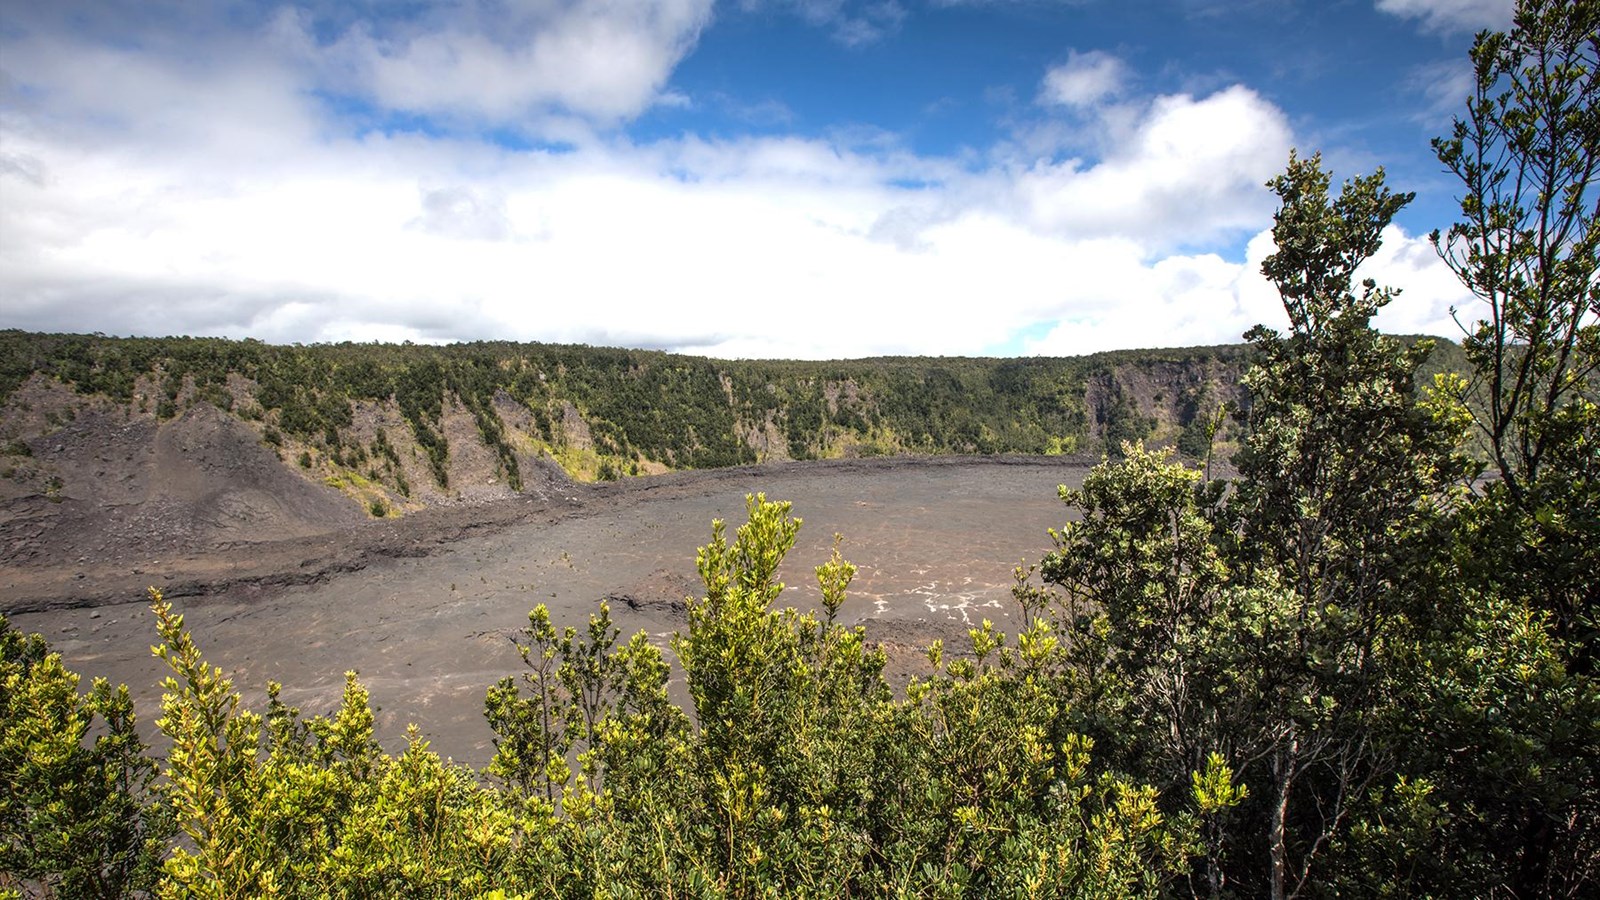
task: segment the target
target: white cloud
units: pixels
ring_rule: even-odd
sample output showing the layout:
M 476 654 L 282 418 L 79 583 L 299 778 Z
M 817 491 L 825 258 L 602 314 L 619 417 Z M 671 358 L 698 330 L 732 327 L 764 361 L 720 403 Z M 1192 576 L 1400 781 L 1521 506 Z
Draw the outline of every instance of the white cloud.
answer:
M 441 84 L 415 89 L 445 115 L 494 116 L 528 103 L 566 105 L 550 75 L 500 72 L 540 45 L 538 33 L 582 34 L 580 19 L 616 15 L 596 34 L 639 34 L 661 54 L 619 75 L 573 60 L 572 84 L 601 79 L 582 116 L 624 115 L 639 104 L 680 102 L 662 87 L 700 6 L 686 1 L 661 12 L 619 2 L 528 6 L 503 36 L 480 29 L 472 2 L 430 32 L 347 23 L 314 29 L 305 14 L 281 15 L 243 36 L 225 33 L 185 54 L 144 41 L 100 41 L 45 30 L 0 34 L 0 62 L 18 83 L 0 117 L 0 326 L 53 330 L 217 334 L 277 341 L 515 339 L 649 346 L 729 356 L 805 357 L 983 353 L 1006 347 L 1046 353 L 1233 341 L 1252 323 L 1282 315 L 1255 269 L 1271 245 L 1254 238 L 1241 262 L 1223 252 L 1270 222 L 1271 198 L 1261 183 L 1283 167 L 1292 133 L 1281 111 L 1249 89 L 1121 100 L 1095 159 L 916 156 L 884 132 L 716 140 L 692 134 L 640 145 L 576 121 L 569 151 L 513 150 L 471 137 L 416 131 L 354 135 L 318 99 L 342 66 L 365 59 L 377 95 L 433 71 Z M 1393 311 L 1405 330 L 1425 330 L 1451 295 L 1411 238 L 1398 237 L 1380 265 L 1414 283 Z M 472 78 L 509 77 L 477 99 L 460 96 Z
M 655 101 L 672 70 L 694 44 L 711 15 L 711 0 L 529 0 L 507 3 L 466 0 L 444 24 L 428 20 L 400 23 L 362 22 L 348 30 L 334 46 L 333 60 L 346 72 L 353 86 L 387 108 L 425 113 L 470 114 L 494 122 L 512 122 L 550 106 L 602 121 L 617 121 L 637 115 Z
M 221 157 L 244 169 L 267 165 L 316 136 L 318 116 L 300 94 L 311 86 L 289 61 L 252 42 L 225 39 L 182 55 L 153 52 L 138 41 L 82 41 L 47 33 L 20 39 L 0 37 L 0 63 L 10 80 L 9 113 L 4 120 L 6 134 L 46 129 L 84 148 L 113 135 L 121 150 L 166 156 L 202 147 L 214 165 Z
M 620 145 L 563 155 L 486 153 L 476 180 L 459 180 L 457 150 L 417 140 L 369 140 L 308 155 L 299 177 L 233 181 L 224 189 L 147 160 L 76 157 L 31 141 L 17 150 L 50 162 L 48 187 L 10 179 L 0 225 L 9 238 L 0 254 L 0 287 L 13 325 L 119 333 L 193 331 L 280 340 L 507 338 L 657 346 L 718 355 L 832 357 L 901 353 L 983 353 L 1044 322 L 1063 323 L 1026 352 L 1077 353 L 1114 347 L 1232 342 L 1254 322 L 1279 318 L 1275 297 L 1254 272 L 1264 252 L 1258 237 L 1243 264 L 1208 254 L 1154 254 L 1139 236 L 1067 235 L 1040 228 L 1002 203 L 983 203 L 984 182 L 931 191 L 894 188 L 885 164 L 813 141 L 765 139 L 722 144 L 693 141 L 636 148 Z M 1396 251 L 1388 261 L 1395 270 L 1427 271 L 1419 257 Z M 881 229 L 899 213 L 903 240 L 886 239 Z M 60 231 L 62 221 L 95 223 L 89 232 Z
M 1260 272 L 1261 262 L 1275 250 L 1269 229 L 1251 238 L 1243 262 L 1230 262 L 1212 254 L 1168 256 L 1149 266 L 1113 253 L 1099 253 L 1088 279 L 1073 279 L 1070 312 L 1048 333 L 1025 344 L 1026 352 L 1042 355 L 1077 355 L 1111 347 L 1167 347 L 1236 342 L 1256 323 L 1283 330 L 1289 326 L 1276 289 Z M 1461 332 L 1451 319 L 1451 308 L 1457 305 L 1470 312 L 1470 297 L 1423 237 L 1411 236 L 1395 225 L 1385 230 L 1383 247 L 1357 271 L 1355 291 L 1364 277 L 1401 291 L 1376 317 L 1375 326 L 1389 333 L 1430 335 L 1458 339 Z
M 368 104 L 376 116 L 397 112 L 441 117 L 444 121 L 522 127 L 565 114 L 606 126 L 629 118 L 656 104 L 680 106 L 688 99 L 665 89 L 666 81 L 711 19 L 712 0 L 458 0 L 449 3 L 363 4 L 317 3 L 268 11 L 228 4 L 151 2 L 149 16 L 129 16 L 124 4 L 20 4 L 7 8 L 4 65 L 13 83 L 9 99 L 22 103 L 48 103 L 53 113 L 70 112 L 103 126 L 162 128 L 162 119 L 233 124 L 259 120 L 276 125 L 283 106 L 314 113 L 302 93 Z M 213 97 L 232 99 L 249 111 L 218 109 L 213 116 L 189 116 L 191 93 L 201 102 Z
M 848 47 L 862 46 L 878 42 L 897 31 L 906 17 L 906 10 L 896 0 L 868 3 L 857 14 L 841 16 L 834 28 L 834 38 Z
M 1032 220 L 1040 227 L 1065 235 L 1116 234 L 1155 248 L 1213 240 L 1227 232 L 1249 228 L 1269 218 L 1273 202 L 1261 185 L 1285 165 L 1293 138 L 1283 113 L 1248 88 L 1234 87 L 1200 99 L 1179 95 L 1157 98 L 1122 143 L 1092 167 L 1077 159 L 1039 163 L 1016 180 L 1016 189 Z
M 1421 65 L 1411 71 L 1408 86 L 1426 100 L 1426 109 L 1417 117 L 1423 124 L 1433 127 L 1444 127 L 1465 110 L 1468 98 L 1472 96 L 1475 89 L 1475 76 L 1471 63 L 1464 59 L 1454 59 Z
M 504 199 L 492 193 L 488 195 L 471 187 L 456 185 L 421 190 L 422 214 L 410 223 L 414 226 L 436 235 L 469 240 L 503 241 L 512 235 L 512 227 L 506 213 Z
M 1122 92 L 1128 77 L 1127 67 L 1119 58 L 1098 50 L 1081 53 L 1071 50 L 1068 61 L 1047 71 L 1041 87 L 1041 98 L 1043 102 L 1077 108 L 1089 108 Z
M 1004 173 L 983 173 L 964 184 L 955 169 L 924 161 L 920 174 L 948 185 L 927 190 L 894 187 L 896 176 L 920 170 L 800 139 L 692 140 L 641 147 L 612 145 L 556 155 L 478 151 L 477 177 L 461 178 L 462 149 L 411 137 L 344 143 L 304 153 L 290 175 L 219 182 L 139 156 L 70 153 L 48 141 L 23 141 L 13 148 L 49 167 L 45 187 L 6 175 L 0 283 L 11 325 L 116 332 L 196 331 L 283 340 L 511 338 L 661 346 L 725 355 L 838 357 L 893 353 L 981 353 L 1037 323 L 1080 315 L 1123 316 L 1139 298 L 1195 295 L 1186 271 L 1214 280 L 1215 258 L 1155 260 L 1137 238 L 1052 234 L 988 195 Z M 1073 350 L 1149 344 L 1169 332 L 1136 330 L 1137 315 L 1113 320 L 1069 346 Z M 1240 327 L 1199 310 L 1170 339 L 1192 344 L 1236 339 Z M 901 243 L 882 234 L 898 210 L 905 218 Z M 59 222 L 93 222 L 89 231 L 59 230 Z
M 1275 290 L 1259 272 L 1261 262 L 1273 249 L 1270 232 L 1262 232 L 1250 240 L 1244 262 L 1229 262 L 1213 254 L 1173 255 L 1149 265 L 1133 256 L 1099 253 L 1081 270 L 1090 277 L 1072 279 L 1071 288 L 1075 294 L 1068 313 L 1046 335 L 1027 344 L 1028 352 L 1041 355 L 1076 355 L 1114 347 L 1174 347 L 1238 342 L 1246 330 L 1261 322 L 1280 328 L 1287 323 Z
M 1358 278 L 1372 277 L 1380 286 L 1389 286 L 1401 289 L 1400 295 L 1379 312 L 1374 324 L 1382 331 L 1400 334 L 1424 334 L 1459 340 L 1461 332 L 1452 317 L 1452 308 L 1461 309 L 1463 323 L 1479 316 L 1471 295 L 1439 257 L 1426 236 L 1409 235 L 1396 225 L 1384 230 L 1382 247 L 1357 273 Z
M 834 40 L 848 47 L 859 47 L 877 43 L 897 31 L 907 16 L 904 6 L 897 0 L 740 0 L 740 6 L 747 11 L 773 8 L 788 10 L 811 26 L 829 29 Z
M 1443 32 L 1473 32 L 1485 29 L 1501 30 L 1510 27 L 1515 1 L 1511 0 L 1376 0 L 1376 7 L 1383 12 L 1402 17 L 1420 19 L 1425 29 Z

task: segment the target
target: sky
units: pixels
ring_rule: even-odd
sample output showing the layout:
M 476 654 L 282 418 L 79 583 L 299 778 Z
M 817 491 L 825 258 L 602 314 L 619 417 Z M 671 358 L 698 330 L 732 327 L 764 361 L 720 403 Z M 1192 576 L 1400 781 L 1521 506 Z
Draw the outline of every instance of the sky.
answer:
M 1285 324 L 1277 293 L 1261 276 L 1276 200 L 1264 185 L 1298 152 L 1320 154 L 1339 180 L 1383 167 L 1394 190 L 1416 192 L 1364 273 L 1403 291 L 1377 320 L 1384 331 L 1460 336 L 1450 312 L 1478 313 L 1425 238 L 1454 220 L 1459 189 L 1428 147 L 1465 105 L 1473 32 L 1509 27 L 1512 0 L 314 0 L 294 4 L 237 0 L 0 0 L 0 328 L 124 335 L 208 335 L 279 342 L 523 340 L 658 349 L 724 358 L 847 358 L 884 355 L 1065 356 L 1102 350 L 1235 343 L 1254 323 Z

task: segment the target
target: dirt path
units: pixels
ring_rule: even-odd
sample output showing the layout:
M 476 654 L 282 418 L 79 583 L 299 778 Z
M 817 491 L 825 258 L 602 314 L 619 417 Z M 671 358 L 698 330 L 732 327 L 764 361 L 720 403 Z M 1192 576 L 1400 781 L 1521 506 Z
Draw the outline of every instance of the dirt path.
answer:
M 819 598 L 810 569 L 827 558 L 834 532 L 845 535 L 844 555 L 860 567 L 840 619 L 862 624 L 906 661 L 934 637 L 958 638 L 984 618 L 1009 622 L 1011 571 L 1019 562 L 1036 562 L 1051 547 L 1047 531 L 1067 518 L 1055 486 L 1080 482 L 1089 462 L 1081 459 L 942 459 L 850 461 L 684 473 L 466 507 L 432 509 L 402 519 L 356 523 L 330 534 L 168 553 L 154 562 L 95 564 L 89 557 L 7 569 L 0 577 L 0 603 L 20 629 L 42 632 L 80 674 L 129 684 L 145 727 L 157 717 L 161 666 L 148 652 L 155 632 L 142 595 L 147 584 L 162 587 L 184 615 L 211 662 L 223 668 L 258 709 L 267 680 L 281 681 L 285 700 L 315 714 L 336 704 L 346 669 L 358 670 L 379 710 L 379 737 L 390 751 L 400 746 L 406 723 L 416 722 L 441 753 L 481 766 L 493 751 L 481 711 L 485 689 L 522 665 L 510 640 L 535 604 L 546 603 L 559 624 L 580 624 L 605 596 L 625 636 L 643 628 L 663 647 L 681 620 L 681 599 L 698 592 L 693 553 L 709 539 L 712 518 L 742 523 L 746 492 L 790 500 L 805 524 L 783 573 L 795 605 L 808 608 Z

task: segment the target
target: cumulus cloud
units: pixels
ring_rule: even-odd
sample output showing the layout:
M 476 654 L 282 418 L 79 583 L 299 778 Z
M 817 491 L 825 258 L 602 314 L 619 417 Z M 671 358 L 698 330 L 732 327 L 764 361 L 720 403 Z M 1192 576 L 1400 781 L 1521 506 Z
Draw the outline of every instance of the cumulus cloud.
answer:
M 64 103 L 102 125 L 165 116 L 184 117 L 191 89 L 201 97 L 224 95 L 246 104 L 256 119 L 272 121 L 273 107 L 287 104 L 307 108 L 306 96 L 366 105 L 377 114 L 400 113 L 439 117 L 447 122 L 519 126 L 563 114 L 611 126 L 660 103 L 682 102 L 664 87 L 674 68 L 693 48 L 712 15 L 713 0 L 459 0 L 397 4 L 338 3 L 319 0 L 293 5 L 156 0 L 134 5 L 86 0 L 69 4 L 7 4 L 4 65 L 16 89 L 7 92 L 24 103 L 41 98 L 59 113 Z
M 1379 251 L 1358 270 L 1358 278 L 1372 278 L 1379 284 L 1398 288 L 1402 293 L 1378 313 L 1374 324 L 1381 330 L 1399 334 L 1425 334 L 1458 340 L 1463 334 L 1453 318 L 1453 310 L 1460 310 L 1463 323 L 1474 320 L 1480 315 L 1472 297 L 1442 261 L 1425 235 L 1409 235 L 1401 227 L 1391 225 L 1383 234 L 1383 244 Z
M 1269 217 L 1273 202 L 1261 185 L 1284 166 L 1293 138 L 1283 113 L 1250 89 L 1236 86 L 1200 99 L 1181 94 L 1158 98 L 1132 127 L 1126 139 L 1092 166 L 1079 159 L 1039 163 L 1016 179 L 1016 191 L 1030 218 L 1040 227 L 1062 235 L 1114 234 L 1158 248 L 1213 239 L 1232 230 L 1249 228 Z
M 641 143 L 599 127 L 572 126 L 580 136 L 563 149 L 509 147 L 464 131 L 417 128 L 354 129 L 328 111 L 330 88 L 365 83 L 381 99 L 384 81 L 436 70 L 444 84 L 418 94 L 447 114 L 490 116 L 526 103 L 567 106 L 540 78 L 499 87 L 498 99 L 456 98 L 470 71 L 494 73 L 552 33 L 579 34 L 575 19 L 621 11 L 599 34 L 655 34 L 665 54 L 569 114 L 604 118 L 670 96 L 661 70 L 702 9 L 687 0 L 659 14 L 625 0 L 607 5 L 554 1 L 520 8 L 531 19 L 501 35 L 478 26 L 473 2 L 429 11 L 439 43 L 427 44 L 416 22 L 376 25 L 356 13 L 322 23 L 323 11 L 273 15 L 184 53 L 151 40 L 111 40 L 42 27 L 0 32 L 0 61 L 14 81 L 0 120 L 0 326 L 113 333 L 246 335 L 272 341 L 517 339 L 645 346 L 724 356 L 839 357 L 887 354 L 1076 353 L 1117 347 L 1232 342 L 1255 321 L 1275 321 L 1277 297 L 1257 275 L 1272 199 L 1261 183 L 1282 168 L 1293 136 L 1283 112 L 1248 87 L 1152 98 L 1081 90 L 1072 97 L 1116 97 L 1117 122 L 1093 157 L 1020 156 L 1013 147 L 959 160 L 916 154 L 885 133 L 713 138 L 691 134 Z M 1408 291 L 1392 312 L 1402 330 L 1423 330 L 1456 300 L 1415 237 L 1397 236 L 1378 265 Z M 1249 242 L 1243 258 L 1214 249 Z M 591 63 L 569 62 L 579 82 Z
M 469 240 L 503 241 L 512 235 L 512 225 L 506 213 L 504 198 L 492 195 L 487 196 L 471 187 L 458 185 L 421 190 L 422 214 L 410 224 L 433 234 Z
M 1269 229 L 1250 238 L 1243 261 L 1231 262 L 1213 254 L 1171 255 L 1147 265 L 1135 259 L 1103 252 L 1094 266 L 1085 268 L 1088 278 L 1074 279 L 1070 287 L 1076 294 L 1057 325 L 1023 344 L 1027 352 L 1042 355 L 1078 355 L 1111 347 L 1182 346 L 1235 342 L 1257 323 L 1282 330 L 1289 326 L 1276 289 L 1260 272 L 1262 262 L 1276 249 Z M 1450 316 L 1454 307 L 1471 313 L 1470 298 L 1455 277 L 1438 259 L 1426 237 L 1410 235 L 1396 225 L 1384 231 L 1382 248 L 1357 271 L 1354 290 L 1360 291 L 1359 280 L 1370 277 L 1381 285 L 1399 288 L 1399 294 L 1380 311 L 1373 324 L 1381 330 L 1397 334 L 1423 334 L 1458 340 L 1461 332 Z
M 1153 253 L 1143 237 L 1061 233 L 1041 228 L 1006 202 L 983 200 L 1003 174 L 988 173 L 935 190 L 895 187 L 896 165 L 793 138 L 710 143 L 699 140 L 561 154 L 496 154 L 473 182 L 457 182 L 454 152 L 403 139 L 369 140 L 332 149 L 299 177 L 232 183 L 223 190 L 141 158 L 89 161 L 30 144 L 30 155 L 54 160 L 46 188 L 18 179 L 5 187 L 0 284 L 11 325 L 147 333 L 190 331 L 288 341 L 360 339 L 456 340 L 488 337 L 662 347 L 725 356 L 807 357 L 991 352 L 1041 323 L 1063 323 L 1024 352 L 1075 353 L 1114 347 L 1232 342 L 1251 324 L 1275 316 L 1275 298 L 1253 273 L 1262 254 L 1256 240 L 1242 264 L 1211 254 Z M 1143 210 L 1151 231 L 1172 208 Z M 1425 270 L 1425 259 L 1400 255 L 1397 264 Z M 85 231 L 60 231 L 60 222 L 93 222 Z
M 1028 352 L 1043 355 L 1077 355 L 1112 347 L 1205 345 L 1236 342 L 1256 323 L 1282 328 L 1287 322 L 1275 290 L 1260 273 L 1260 262 L 1274 250 L 1270 232 L 1259 233 L 1249 241 L 1243 262 L 1230 262 L 1214 254 L 1172 255 L 1149 265 L 1134 256 L 1101 255 L 1101 260 L 1113 263 L 1083 269 L 1088 278 L 1074 279 L 1072 289 L 1078 294 L 1066 315 L 1043 336 L 1026 343 Z
M 1041 98 L 1043 102 L 1077 108 L 1093 107 L 1105 99 L 1121 93 L 1129 76 L 1126 65 L 1118 58 L 1102 51 L 1074 52 L 1070 52 L 1067 62 L 1051 68 L 1045 75 L 1041 89 Z
M 1446 33 L 1473 32 L 1484 29 L 1504 29 L 1511 25 L 1515 0 L 1376 0 L 1376 7 L 1383 12 L 1406 18 L 1419 19 L 1425 29 Z
M 522 0 L 518 2 L 467 1 L 451 7 L 448 20 L 425 16 L 410 20 L 358 21 L 334 43 L 330 59 L 350 76 L 350 85 L 388 108 L 428 113 L 470 113 L 495 122 L 511 121 L 549 106 L 609 122 L 635 116 L 654 102 L 671 72 L 695 42 L 711 15 L 711 0 Z

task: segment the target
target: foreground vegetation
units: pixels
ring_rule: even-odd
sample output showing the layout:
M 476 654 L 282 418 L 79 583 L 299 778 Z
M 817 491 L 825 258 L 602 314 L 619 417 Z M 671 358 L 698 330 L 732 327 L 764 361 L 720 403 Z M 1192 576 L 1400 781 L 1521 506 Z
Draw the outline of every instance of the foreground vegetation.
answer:
M 667 658 L 641 634 L 623 643 L 603 605 L 584 630 L 556 628 L 541 607 L 522 636 L 526 671 L 491 688 L 485 702 L 498 753 L 483 773 L 444 763 L 416 733 L 398 756 L 376 747 L 367 693 L 352 673 L 340 709 L 308 720 L 273 697 L 265 714 L 249 711 L 158 593 L 151 593 L 161 655 L 171 667 L 159 723 L 172 748 L 157 761 L 138 744 L 126 693 L 98 682 L 87 695 L 40 638 L 0 632 L 0 877 L 67 896 L 390 896 L 955 897 L 1294 896 L 1587 897 L 1600 888 L 1600 638 L 1596 618 L 1600 548 L 1600 303 L 1594 187 L 1599 4 L 1526 1 L 1513 31 L 1477 42 L 1478 97 L 1439 155 L 1467 184 L 1462 223 L 1434 240 L 1491 311 L 1463 344 L 1478 376 L 1417 380 L 1426 351 L 1369 328 L 1392 292 L 1351 278 L 1408 196 L 1389 191 L 1381 173 L 1348 181 L 1335 197 L 1317 158 L 1295 158 L 1271 186 L 1282 202 L 1265 271 L 1280 287 L 1292 330 L 1255 329 L 1237 478 L 1226 484 L 1133 443 L 1062 498 L 1079 512 L 1038 566 L 1017 573 L 1018 633 L 974 628 L 965 647 L 929 647 L 930 672 L 897 696 L 884 683 L 884 654 L 836 619 L 854 570 L 837 552 L 816 569 L 823 605 L 814 614 L 776 608 L 779 568 L 801 525 L 787 506 L 755 495 L 731 542 L 719 521 L 696 558 L 704 589 L 672 645 L 693 709 L 669 702 Z M 1465 451 L 1476 431 L 1493 461 L 1485 478 Z

